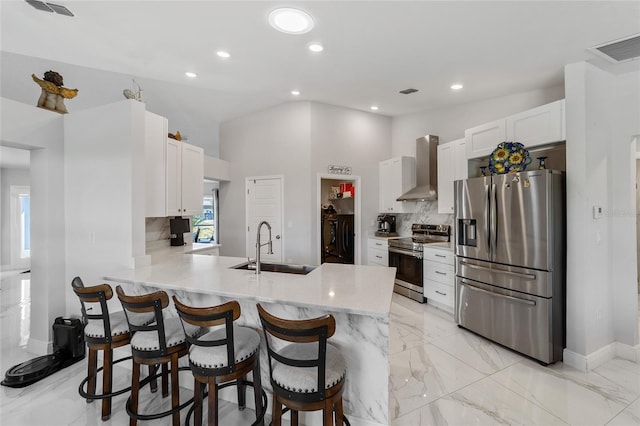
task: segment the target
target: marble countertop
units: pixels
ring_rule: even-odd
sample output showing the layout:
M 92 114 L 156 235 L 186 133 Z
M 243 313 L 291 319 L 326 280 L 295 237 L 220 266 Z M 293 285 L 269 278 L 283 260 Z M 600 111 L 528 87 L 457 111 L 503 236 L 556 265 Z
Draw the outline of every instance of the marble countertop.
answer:
M 258 275 L 253 271 L 230 269 L 234 266 L 246 262 L 245 258 L 217 256 L 196 256 L 185 254 L 171 256 L 158 263 L 108 272 L 103 278 L 114 283 L 140 284 L 175 290 L 180 290 L 276 303 L 288 303 L 300 306 L 328 309 L 327 310 L 380 317 L 388 316 L 391 303 L 395 274 L 395 269 L 387 267 L 334 264 L 323 264 L 308 274 L 304 275 L 264 272 Z

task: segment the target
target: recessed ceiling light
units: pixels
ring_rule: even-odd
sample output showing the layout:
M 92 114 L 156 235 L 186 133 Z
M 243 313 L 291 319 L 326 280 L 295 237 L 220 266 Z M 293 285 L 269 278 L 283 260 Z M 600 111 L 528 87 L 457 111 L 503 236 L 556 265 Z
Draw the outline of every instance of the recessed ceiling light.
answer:
M 193 72 L 185 72 L 185 75 L 190 78 L 196 78 L 197 76 L 197 74 Z
M 313 18 L 307 13 L 301 10 L 292 8 L 279 8 L 270 12 L 268 19 L 271 26 L 279 31 L 289 34 L 303 34 L 309 32 L 313 28 L 314 24 Z
M 317 43 L 313 42 L 315 43 L 310 43 L 308 46 L 309 50 L 310 50 L 313 52 L 322 52 L 324 48 L 323 47 L 320 43 Z
M 222 58 L 229 58 L 230 56 L 230 54 L 228 52 L 224 51 L 218 51 L 216 52 L 217 56 L 218 56 Z
M 459 90 L 463 88 L 463 85 L 459 83 L 458 83 L 451 85 L 451 89 L 455 90 Z
M 380 108 L 379 107 L 374 105 L 370 107 L 371 110 L 376 111 Z
M 290 92 L 292 93 L 291 94 L 295 96 L 296 96 L 300 95 L 300 91 L 294 90 Z

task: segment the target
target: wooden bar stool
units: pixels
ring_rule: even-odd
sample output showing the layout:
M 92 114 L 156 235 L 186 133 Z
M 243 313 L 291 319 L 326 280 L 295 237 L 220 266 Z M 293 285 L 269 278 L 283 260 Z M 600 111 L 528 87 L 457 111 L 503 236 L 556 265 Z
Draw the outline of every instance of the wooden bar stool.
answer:
M 289 320 L 276 317 L 268 313 L 261 305 L 256 304 L 263 327 L 269 360 L 270 379 L 273 390 L 273 402 L 272 425 L 281 426 L 282 404 L 291 410 L 291 425 L 298 425 L 298 411 L 308 411 L 323 410 L 323 425 L 333 425 L 335 412 L 335 424 L 342 426 L 344 418 L 342 402 L 343 387 L 346 373 L 345 361 L 336 347 L 326 342 L 335 332 L 335 318 L 331 315 L 305 320 Z M 291 343 L 282 346 L 282 341 Z
M 264 425 L 263 419 L 266 409 L 266 393 L 262 390 L 260 370 L 260 334 L 249 327 L 238 326 L 233 323 L 240 317 L 241 309 L 237 301 L 231 301 L 215 307 L 192 307 L 185 305 L 173 296 L 174 305 L 185 326 L 190 325 L 208 330 L 196 336 L 186 338 L 191 345 L 189 355 L 189 364 L 194 377 L 194 406 L 195 412 L 194 425 L 198 426 L 202 424 L 203 393 L 208 384 L 208 426 L 218 425 L 218 390 L 236 384 L 238 395 L 238 405 L 240 410 L 245 409 L 245 386 L 252 383 L 246 380 L 247 374 L 252 371 L 256 420 L 252 425 Z
M 124 312 L 109 313 L 107 302 L 113 295 L 112 288 L 107 284 L 85 287 L 81 277 L 75 277 L 71 283 L 73 290 L 80 300 L 83 320 L 85 326 L 84 330 L 86 343 L 89 351 L 87 376 L 81 383 L 79 387 L 79 394 L 90 402 L 96 399 L 102 399 L 102 421 L 110 419 L 113 397 L 130 391 L 131 387 L 126 388 L 113 392 L 112 383 L 113 364 L 130 359 L 131 356 L 113 360 L 113 349 L 129 344 L 131 335 Z M 96 385 L 97 375 L 101 370 L 103 375 L 103 385 L 102 394 L 96 394 Z M 97 368 L 98 351 L 103 351 L 103 364 L 101 368 Z M 141 321 L 148 321 L 152 318 L 147 314 L 146 317 L 141 317 Z M 87 391 L 83 390 L 87 383 Z
M 181 405 L 179 398 L 178 359 L 188 353 L 188 346 L 185 333 L 192 335 L 198 334 L 199 329 L 189 325 L 183 329 L 178 317 L 164 318 L 163 311 L 169 306 L 169 299 L 167 293 L 163 291 L 159 291 L 149 294 L 137 296 L 130 296 L 125 294 L 121 286 L 117 286 L 116 291 L 124 310 L 130 330 L 134 333 L 130 341 L 133 358 L 133 364 L 131 394 L 126 407 L 130 420 L 130 425 L 135 426 L 138 420 L 151 420 L 172 415 L 174 426 L 180 426 L 180 410 L 191 404 L 192 399 Z M 169 363 L 170 364 L 172 409 L 154 414 L 142 414 L 138 412 L 138 406 L 140 383 L 140 365 L 162 366 L 162 397 L 168 396 L 168 387 L 167 380 Z M 152 313 L 154 317 L 152 323 L 142 323 L 139 319 L 139 315 L 145 313 Z

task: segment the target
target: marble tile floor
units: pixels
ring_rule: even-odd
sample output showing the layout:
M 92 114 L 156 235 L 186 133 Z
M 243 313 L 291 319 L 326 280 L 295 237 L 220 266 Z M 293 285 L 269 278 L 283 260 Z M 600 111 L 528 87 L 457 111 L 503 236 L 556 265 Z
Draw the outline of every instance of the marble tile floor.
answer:
M 458 328 L 450 315 L 429 305 L 423 305 L 394 294 L 390 322 L 390 416 L 392 425 L 492 425 L 496 424 L 561 425 L 640 425 L 640 365 L 619 359 L 615 359 L 588 373 L 583 373 L 560 363 L 546 367 Z M 77 387 L 86 373 L 86 361 L 82 361 L 33 385 L 20 389 L 0 387 L 0 426 L 63 425 L 128 425 L 128 417 L 124 409 L 125 395 L 114 398 L 112 418 L 104 423 L 100 419 L 100 401 L 88 404 L 78 396 Z M 30 278 L 28 274 L 3 274 L 0 284 L 0 370 L 3 374 L 11 366 L 37 356 L 26 352 L 26 339 L 29 330 Z M 252 410 L 238 411 L 235 405 L 222 401 L 220 411 L 220 425 L 249 425 L 255 416 Z M 151 410 L 168 403 L 146 389 L 141 396 L 141 405 Z M 125 385 L 129 375 L 124 367 L 115 367 L 114 387 Z M 170 418 L 138 424 L 170 425 Z M 191 391 L 183 388 L 180 393 L 183 400 L 190 397 Z M 189 371 L 181 373 L 181 381 L 191 380 Z

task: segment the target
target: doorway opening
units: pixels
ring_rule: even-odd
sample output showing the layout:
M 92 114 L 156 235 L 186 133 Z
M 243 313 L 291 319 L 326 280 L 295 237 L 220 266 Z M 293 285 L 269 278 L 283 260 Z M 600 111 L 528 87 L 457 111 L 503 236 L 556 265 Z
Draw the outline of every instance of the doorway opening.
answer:
M 11 264 L 13 269 L 30 268 L 30 243 L 31 239 L 30 232 L 30 186 L 24 186 L 12 185 L 10 188 L 10 212 L 11 230 Z
M 317 189 L 317 206 L 316 210 L 317 220 L 317 263 L 331 263 L 360 264 L 361 254 L 360 219 L 360 177 L 351 175 L 318 174 Z

